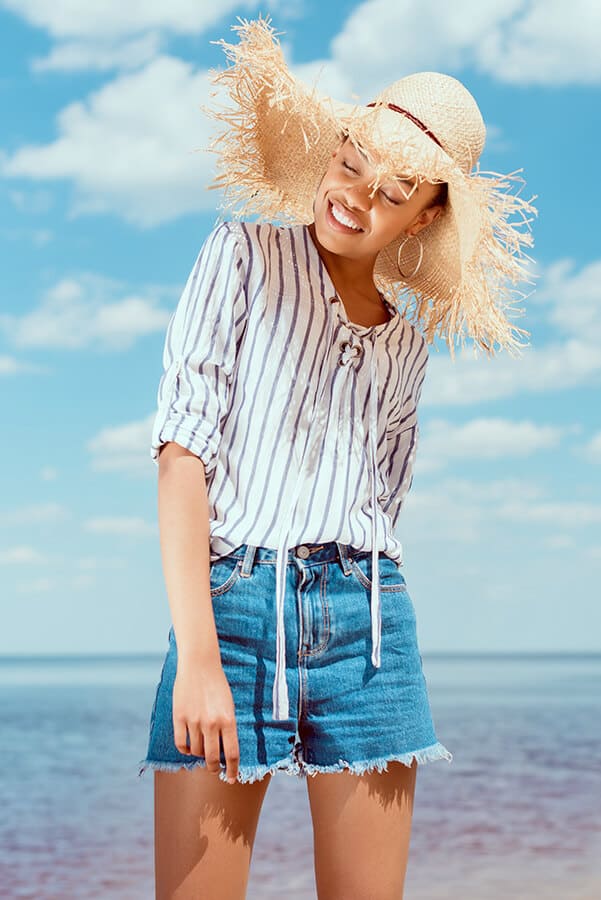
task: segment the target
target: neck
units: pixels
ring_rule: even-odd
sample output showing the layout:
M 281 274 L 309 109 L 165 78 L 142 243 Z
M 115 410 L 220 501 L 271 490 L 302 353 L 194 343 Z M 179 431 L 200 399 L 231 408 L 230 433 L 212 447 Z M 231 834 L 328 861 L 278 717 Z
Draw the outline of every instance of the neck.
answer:
M 332 252 L 320 244 L 316 234 L 315 225 L 311 223 L 308 228 L 314 243 L 331 279 L 339 293 L 344 294 L 346 290 L 370 298 L 377 299 L 379 295 L 373 280 L 373 273 L 376 257 L 357 259 L 350 258 Z

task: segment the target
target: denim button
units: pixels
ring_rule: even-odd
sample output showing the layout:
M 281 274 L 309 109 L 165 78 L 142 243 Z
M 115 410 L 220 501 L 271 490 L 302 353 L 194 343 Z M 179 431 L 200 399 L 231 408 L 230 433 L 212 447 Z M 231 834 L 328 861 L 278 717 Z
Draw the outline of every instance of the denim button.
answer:
M 307 559 L 309 556 L 311 551 L 307 546 L 302 545 L 297 548 L 296 553 L 297 556 L 303 559 Z

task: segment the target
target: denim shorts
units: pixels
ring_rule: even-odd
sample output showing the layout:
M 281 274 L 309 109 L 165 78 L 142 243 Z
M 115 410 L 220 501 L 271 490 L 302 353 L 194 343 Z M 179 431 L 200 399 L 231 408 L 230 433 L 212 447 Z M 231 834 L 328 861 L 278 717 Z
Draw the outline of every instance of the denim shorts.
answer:
M 275 675 L 276 641 L 276 550 L 244 544 L 210 564 L 210 585 L 222 665 L 233 695 L 240 757 L 237 777 L 240 782 L 254 781 L 278 770 L 301 777 L 346 769 L 358 774 L 374 770 L 385 771 L 390 760 L 408 765 L 452 757 L 435 733 L 417 639 L 415 610 L 403 575 L 396 562 L 381 551 L 379 558 L 381 609 L 381 666 L 372 666 L 370 626 L 371 553 L 334 541 L 320 544 L 302 544 L 288 550 L 284 611 L 286 642 L 286 676 L 290 701 L 289 720 L 273 720 L 272 687 Z M 175 747 L 172 717 L 172 696 L 177 667 L 177 647 L 173 626 L 168 633 L 168 646 L 150 717 L 147 756 L 139 764 L 139 776 L 147 769 L 174 770 L 206 765 L 204 757 L 183 754 Z M 225 781 L 225 757 L 220 737 L 220 778 Z

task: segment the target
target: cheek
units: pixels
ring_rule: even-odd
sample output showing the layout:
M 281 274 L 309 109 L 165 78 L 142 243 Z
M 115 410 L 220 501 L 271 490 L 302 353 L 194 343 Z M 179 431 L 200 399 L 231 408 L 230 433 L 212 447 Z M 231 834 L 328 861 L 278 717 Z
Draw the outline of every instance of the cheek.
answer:
M 418 205 L 409 201 L 408 203 L 404 203 L 394 211 L 394 214 L 391 220 L 391 226 L 398 231 L 404 230 L 407 227 L 414 221 L 418 207 Z
M 406 209 L 396 208 L 385 209 L 380 210 L 378 232 L 379 236 L 384 245 L 390 242 L 399 236 L 409 224 L 410 216 Z
M 327 170 L 322 176 L 317 186 L 316 191 L 316 197 L 318 197 L 320 201 L 323 201 L 327 193 L 332 189 L 334 182 L 330 174 Z

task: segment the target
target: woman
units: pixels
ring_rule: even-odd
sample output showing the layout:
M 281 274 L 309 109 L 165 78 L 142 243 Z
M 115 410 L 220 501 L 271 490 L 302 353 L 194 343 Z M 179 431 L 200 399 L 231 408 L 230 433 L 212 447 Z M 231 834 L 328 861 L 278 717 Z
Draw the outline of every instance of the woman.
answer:
M 435 734 L 417 640 L 415 611 L 402 571 L 403 549 L 394 529 L 411 483 L 418 433 L 417 411 L 431 342 L 437 333 L 451 341 L 464 331 L 491 354 L 494 341 L 515 351 L 517 330 L 502 314 L 510 304 L 503 282 L 525 276 L 519 246 L 532 240 L 508 222 L 510 212 L 534 212 L 531 205 L 500 190 L 503 182 L 470 172 L 484 145 L 485 129 L 476 103 L 459 81 L 426 72 L 397 81 L 367 107 L 344 107 L 316 98 L 291 77 L 266 20 L 240 24 L 241 42 L 224 46 L 234 64 L 214 78 L 227 86 L 234 108 L 214 114 L 228 125 L 216 142 L 227 207 L 259 215 L 259 222 L 224 221 L 214 228 L 199 254 L 167 332 L 151 454 L 159 468 L 159 515 L 163 566 L 173 625 L 150 722 L 148 753 L 140 768 L 155 769 L 155 850 L 157 897 L 244 897 L 260 808 L 271 776 L 278 769 L 307 779 L 314 834 L 316 880 L 319 898 L 399 898 L 407 864 L 417 764 L 453 757 Z M 410 295 L 403 313 L 397 305 L 402 288 Z M 407 310 L 412 299 L 417 301 L 412 325 Z

